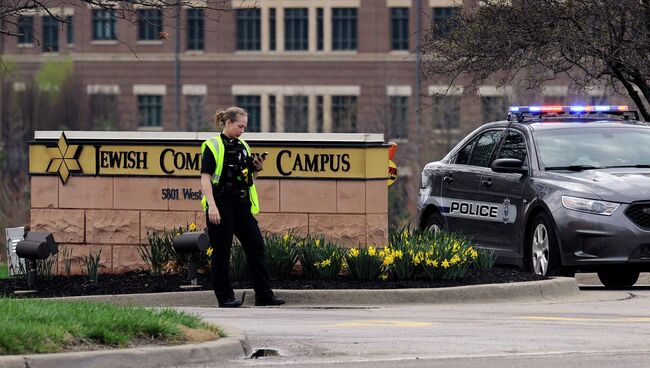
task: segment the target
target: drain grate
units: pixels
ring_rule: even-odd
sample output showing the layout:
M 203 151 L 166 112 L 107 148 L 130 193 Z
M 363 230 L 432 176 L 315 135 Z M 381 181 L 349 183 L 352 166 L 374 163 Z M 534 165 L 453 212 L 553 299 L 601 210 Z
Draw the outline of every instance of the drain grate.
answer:
M 262 357 L 269 357 L 280 356 L 280 354 L 278 350 L 265 348 L 266 349 L 258 349 L 252 354 L 250 358 L 252 359 L 256 359 Z

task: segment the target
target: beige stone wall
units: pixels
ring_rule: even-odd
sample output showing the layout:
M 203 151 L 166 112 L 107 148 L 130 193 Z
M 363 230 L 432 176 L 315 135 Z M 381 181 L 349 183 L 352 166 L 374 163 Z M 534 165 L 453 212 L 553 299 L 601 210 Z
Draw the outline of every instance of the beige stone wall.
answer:
M 60 247 L 71 248 L 74 259 L 101 250 L 102 273 L 118 273 L 145 267 L 138 253 L 138 245 L 147 243 L 147 233 L 184 225 L 194 222 L 200 228 L 205 227 L 205 216 L 197 200 L 163 200 L 161 194 L 162 188 L 179 188 L 182 197 L 182 188 L 200 191 L 200 179 L 193 178 L 71 177 L 64 186 L 57 176 L 31 176 L 31 229 L 52 232 Z M 385 245 L 387 241 L 387 186 L 385 180 L 297 180 L 261 179 L 257 182 L 262 212 L 257 216 L 262 232 L 284 233 L 290 230 L 299 235 L 319 234 L 348 246 L 363 244 Z M 79 264 L 75 260 L 72 264 L 72 273 L 80 273 Z M 63 272 L 63 262 L 60 258 L 57 272 Z

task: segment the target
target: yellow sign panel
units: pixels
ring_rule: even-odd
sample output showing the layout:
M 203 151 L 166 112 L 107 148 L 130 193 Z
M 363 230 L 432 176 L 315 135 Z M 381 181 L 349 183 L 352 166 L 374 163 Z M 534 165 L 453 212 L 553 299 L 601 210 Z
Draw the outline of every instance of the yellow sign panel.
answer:
M 30 144 L 30 174 L 57 174 L 65 184 L 71 172 L 86 175 L 109 176 L 172 176 L 195 177 L 200 175 L 201 157 L 200 146 L 184 146 L 152 145 L 135 145 L 97 144 L 71 145 L 63 134 L 56 144 Z M 388 163 L 387 151 L 384 147 L 362 148 L 288 147 L 273 147 L 255 146 L 251 148 L 254 153 L 268 152 L 263 171 L 259 174 L 259 178 L 313 178 L 350 179 L 379 179 L 386 178 L 386 167 Z

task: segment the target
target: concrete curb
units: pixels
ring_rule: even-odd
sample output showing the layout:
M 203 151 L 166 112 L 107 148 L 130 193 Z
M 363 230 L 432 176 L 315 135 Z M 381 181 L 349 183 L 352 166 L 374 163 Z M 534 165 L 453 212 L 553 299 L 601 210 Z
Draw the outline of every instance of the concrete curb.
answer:
M 549 280 L 441 288 L 417 289 L 357 289 L 335 290 L 275 290 L 277 295 L 286 299 L 288 306 L 328 306 L 343 305 L 348 306 L 405 304 L 441 304 L 497 302 L 523 300 L 546 299 L 574 296 L 580 292 L 575 278 L 557 277 Z M 104 302 L 121 305 L 133 304 L 151 307 L 216 307 L 216 299 L 212 291 L 188 291 L 184 292 L 145 294 L 88 296 L 56 298 L 60 300 L 82 300 L 96 302 Z M 245 306 L 254 306 L 254 292 L 251 290 L 235 290 L 238 298 L 246 291 Z
M 221 326 L 228 336 L 211 342 L 173 346 L 136 348 L 67 353 L 0 356 L 0 368 L 59 368 L 63 367 L 70 368 L 126 368 L 130 367 L 147 368 L 155 368 L 169 366 L 212 363 L 221 360 L 237 359 L 251 354 L 250 344 L 247 335 L 241 330 L 227 326 Z

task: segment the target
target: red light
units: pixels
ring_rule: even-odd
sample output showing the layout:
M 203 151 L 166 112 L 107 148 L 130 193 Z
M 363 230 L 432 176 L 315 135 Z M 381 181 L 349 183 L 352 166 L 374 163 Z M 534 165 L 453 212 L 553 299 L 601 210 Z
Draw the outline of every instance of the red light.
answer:
M 563 106 L 542 106 L 541 109 L 541 111 L 546 112 L 560 112 L 564 111 Z

